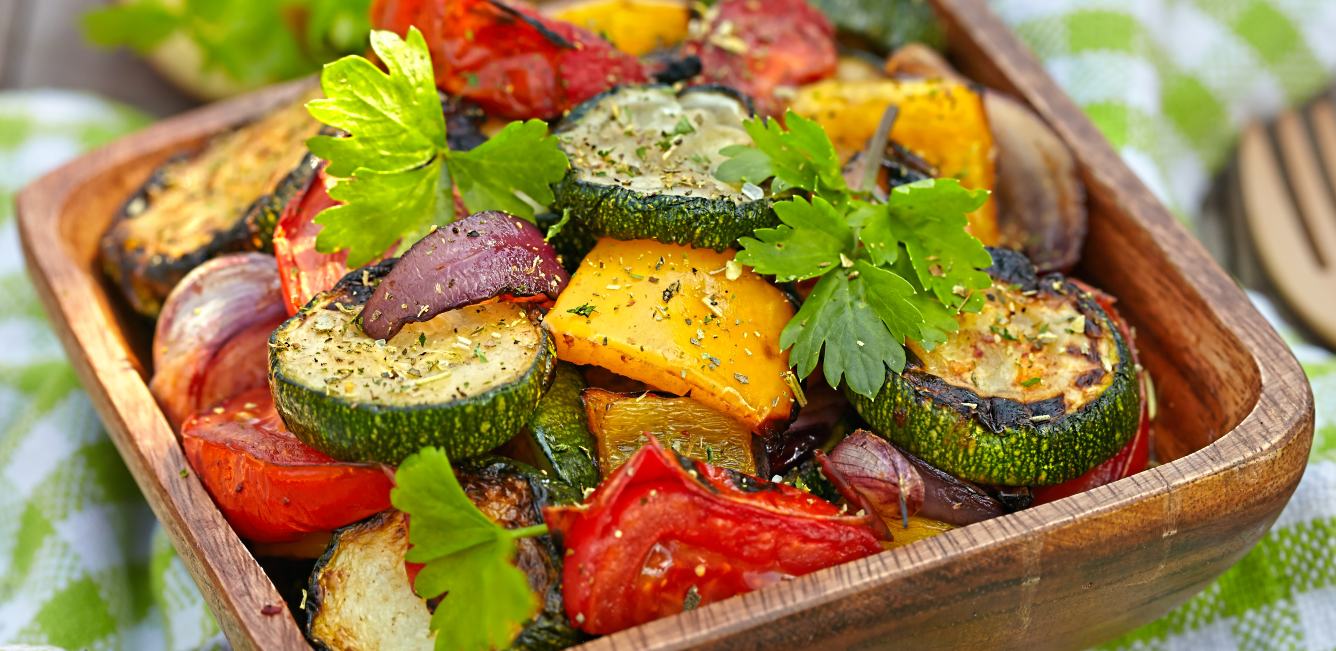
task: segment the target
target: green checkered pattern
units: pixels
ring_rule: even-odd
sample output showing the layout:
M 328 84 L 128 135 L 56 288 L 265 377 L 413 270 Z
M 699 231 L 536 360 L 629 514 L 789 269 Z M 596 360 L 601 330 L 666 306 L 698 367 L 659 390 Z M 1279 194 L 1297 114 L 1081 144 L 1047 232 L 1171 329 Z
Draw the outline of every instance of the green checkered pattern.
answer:
M 222 646 L 220 635 L 192 580 L 166 540 L 99 421 L 48 325 L 24 272 L 13 212 L 13 194 L 36 175 L 81 152 L 148 123 L 144 116 L 85 95 L 45 91 L 0 94 L 0 295 L 0 341 L 6 342 L 0 352 L 0 644 L 50 645 L 70 649 L 196 649 Z
M 1042 59 L 1046 67 L 1109 139 L 1125 160 L 1166 204 L 1189 220 L 1205 195 L 1213 174 L 1227 161 L 1237 134 L 1248 121 L 1308 98 L 1329 84 L 1336 61 L 1336 2 L 1327 0 L 996 0 L 992 5 Z M 1336 650 L 1336 360 L 1330 352 L 1299 342 L 1264 300 L 1253 297 L 1290 342 L 1312 381 L 1317 407 L 1317 429 L 1310 465 L 1292 500 L 1272 530 L 1251 553 L 1204 592 L 1169 615 L 1107 646 L 1117 649 L 1263 649 Z
M 62 93 L 0 93 L 0 283 L 0 341 L 12 342 L 0 349 L 0 644 L 45 644 L 74 649 L 199 649 L 223 644 L 197 590 L 157 526 L 70 371 L 22 272 L 11 207 L 13 192 L 27 180 L 79 152 L 143 124 L 144 118 L 91 97 Z M 1179 214 L 1190 217 L 1231 149 L 1233 137 L 1247 120 L 1304 98 L 1323 87 L 1336 63 L 1336 0 L 994 0 L 994 7 L 1023 37 L 1148 185 Z M 1293 338 L 1262 298 L 1254 297 L 1287 337 L 1311 378 L 1317 401 L 1317 435 L 1308 472 L 1275 527 L 1249 555 L 1201 594 L 1166 617 L 1107 646 L 1117 649 L 1336 649 L 1336 357 Z

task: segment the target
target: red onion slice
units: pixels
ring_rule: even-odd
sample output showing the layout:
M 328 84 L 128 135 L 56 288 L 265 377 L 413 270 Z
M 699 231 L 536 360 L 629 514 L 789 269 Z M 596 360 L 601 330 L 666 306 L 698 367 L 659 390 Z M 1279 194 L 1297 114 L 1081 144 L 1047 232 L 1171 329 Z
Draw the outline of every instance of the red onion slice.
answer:
M 832 450 L 829 456 L 816 455 L 824 472 L 847 499 L 876 515 L 883 521 L 899 519 L 907 523 L 907 518 L 918 512 L 924 503 L 925 487 L 919 472 L 906 456 L 883 438 L 861 429 L 849 435 Z
M 364 333 L 375 339 L 389 339 L 408 323 L 425 321 L 443 312 L 476 303 L 502 295 L 531 296 L 542 294 L 554 300 L 570 278 L 559 263 L 554 249 L 544 241 L 542 232 L 530 223 L 503 212 L 489 211 L 474 214 L 432 232 L 412 246 L 400 259 L 372 294 L 361 315 Z
M 153 345 L 154 374 L 149 386 L 173 426 L 178 426 L 189 416 L 219 400 L 228 398 L 245 390 L 267 385 L 267 336 L 287 316 L 274 257 L 257 253 L 238 253 L 209 260 L 187 274 L 166 299 L 156 327 Z

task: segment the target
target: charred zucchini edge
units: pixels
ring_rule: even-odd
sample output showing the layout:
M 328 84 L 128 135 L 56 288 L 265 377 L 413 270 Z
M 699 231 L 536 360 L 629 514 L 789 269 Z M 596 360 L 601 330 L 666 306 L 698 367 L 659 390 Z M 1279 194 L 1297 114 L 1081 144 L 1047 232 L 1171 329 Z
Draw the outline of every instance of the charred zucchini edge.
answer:
M 1077 477 L 1114 454 L 1135 434 L 1141 417 L 1138 373 L 1127 343 L 1114 323 L 1093 298 L 1055 273 L 1038 282 L 1062 282 L 1062 291 L 1075 297 L 1082 313 L 1098 315 L 1100 326 L 1114 338 L 1119 358 L 1110 384 L 1093 400 L 1071 413 L 1027 417 L 1036 405 L 1002 398 L 990 398 L 1014 410 L 1017 417 L 987 427 L 973 407 L 985 400 L 969 389 L 953 386 L 932 375 L 907 368 L 903 374 L 888 373 L 887 382 L 873 400 L 845 391 L 856 409 L 874 431 L 935 466 L 966 481 L 1003 486 L 1036 486 L 1056 484 Z M 1033 278 L 1033 267 L 1020 254 L 1009 251 L 993 251 L 1001 279 L 1011 281 L 1019 258 Z

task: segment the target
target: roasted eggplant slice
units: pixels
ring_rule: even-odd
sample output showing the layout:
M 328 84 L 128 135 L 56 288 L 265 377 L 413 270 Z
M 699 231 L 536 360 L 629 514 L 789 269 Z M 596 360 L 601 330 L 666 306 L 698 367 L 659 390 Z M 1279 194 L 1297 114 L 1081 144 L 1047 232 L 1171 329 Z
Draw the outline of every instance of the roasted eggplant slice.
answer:
M 528 422 L 553 376 L 556 360 L 552 341 L 537 321 L 537 308 L 510 302 L 494 302 L 451 310 L 424 322 L 409 324 L 387 340 L 369 338 L 358 324 L 358 313 L 395 262 L 391 261 L 351 272 L 333 290 L 321 293 L 275 331 L 270 340 L 269 373 L 276 406 L 287 427 L 307 444 L 339 460 L 396 463 L 425 445 L 441 446 L 452 459 L 474 458 L 506 442 Z
M 986 291 L 981 312 L 958 315 L 959 330 L 930 351 L 911 345 L 912 358 L 902 374 L 892 374 L 875 400 L 850 394 L 850 400 L 874 430 L 920 458 L 962 479 L 984 484 L 1016 486 L 1052 485 L 1078 476 L 1121 449 L 1137 429 L 1141 409 L 1136 369 L 1123 337 L 1093 297 L 1057 273 L 1040 278 L 1024 255 L 1007 250 L 993 249 L 992 287 Z
M 741 122 L 751 113 L 746 101 L 734 92 L 718 87 L 697 87 L 678 92 L 665 86 L 615 88 L 586 102 L 569 115 L 556 132 L 573 168 L 555 192 L 554 212 L 566 211 L 589 233 L 625 240 L 648 238 L 664 242 L 718 250 L 732 246 L 738 238 L 777 223 L 768 201 L 758 192 L 748 194 L 713 177 L 715 169 L 726 159 L 718 153 L 727 146 L 752 144 Z
M 307 602 L 308 634 L 315 646 L 332 651 L 378 649 L 433 649 L 434 637 L 428 629 L 432 608 L 467 607 L 467 604 L 452 604 L 448 595 L 435 605 L 414 594 L 403 562 L 408 546 L 406 517 L 392 510 L 338 532 L 312 574 Z M 567 485 L 544 477 L 538 470 L 508 459 L 494 458 L 457 469 L 460 485 L 481 510 L 507 529 L 540 524 L 542 506 L 574 502 L 578 495 Z M 539 595 L 543 608 L 512 644 L 513 649 L 560 649 L 579 642 L 582 636 L 569 626 L 564 614 L 561 591 L 562 549 L 551 537 L 519 539 L 515 564 L 527 575 L 531 589 Z
M 320 125 L 305 111 L 305 96 L 250 124 L 212 139 L 199 153 L 172 159 L 155 171 L 147 182 L 123 204 L 118 217 L 101 241 L 100 257 L 105 272 L 121 289 L 133 308 L 142 314 L 155 317 L 168 293 L 187 272 L 206 260 L 226 252 L 268 249 L 275 223 L 285 204 L 309 184 L 319 163 L 306 153 L 305 140 L 318 132 Z

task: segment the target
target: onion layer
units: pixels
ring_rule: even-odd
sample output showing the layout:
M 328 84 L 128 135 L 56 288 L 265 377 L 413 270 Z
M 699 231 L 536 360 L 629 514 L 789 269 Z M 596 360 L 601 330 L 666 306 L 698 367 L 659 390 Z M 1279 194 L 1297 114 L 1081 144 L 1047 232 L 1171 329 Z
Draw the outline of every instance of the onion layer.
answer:
M 211 259 L 193 270 L 176 286 L 166 300 L 157 322 L 153 344 L 154 373 L 149 386 L 174 428 L 197 411 L 248 389 L 266 386 L 268 334 L 287 316 L 274 257 L 257 253 L 239 253 Z

